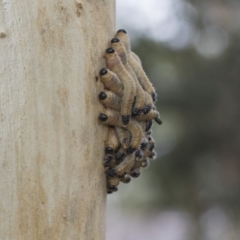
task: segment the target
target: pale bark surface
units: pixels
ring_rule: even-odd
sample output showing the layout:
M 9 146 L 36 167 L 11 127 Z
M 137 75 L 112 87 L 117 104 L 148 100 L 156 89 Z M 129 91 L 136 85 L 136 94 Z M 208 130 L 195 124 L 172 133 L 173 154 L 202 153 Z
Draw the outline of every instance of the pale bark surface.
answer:
M 3 0 L 0 4 L 0 239 L 7 240 L 100 240 L 105 239 L 105 215 L 106 199 L 105 178 L 102 161 L 106 128 L 98 124 L 98 114 L 102 107 L 97 97 L 102 85 L 96 78 L 101 67 L 105 66 L 102 56 L 115 30 L 115 0 L 83 0 L 78 2 L 71 0 Z

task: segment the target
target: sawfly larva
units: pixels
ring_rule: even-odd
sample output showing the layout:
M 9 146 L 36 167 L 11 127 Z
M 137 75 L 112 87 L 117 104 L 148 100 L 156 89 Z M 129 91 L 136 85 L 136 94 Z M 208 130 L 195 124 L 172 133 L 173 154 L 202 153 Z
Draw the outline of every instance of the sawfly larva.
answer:
M 105 91 L 100 92 L 99 97 L 100 102 L 106 107 L 108 107 L 116 110 L 120 110 L 121 104 L 121 98 L 117 95 L 114 93 L 110 91 L 105 90 Z
M 123 96 L 123 92 L 124 88 L 123 84 L 119 79 L 117 75 L 111 71 L 105 68 L 102 68 L 99 73 L 100 74 L 100 78 L 106 89 L 107 89 L 113 92 L 119 96 Z
M 117 136 L 115 129 L 111 127 L 109 127 L 108 130 L 108 136 L 107 140 L 105 144 L 105 153 L 110 153 L 110 154 L 117 150 L 120 144 L 120 143 Z
M 129 154 L 131 155 L 127 155 L 123 161 L 113 169 L 108 172 L 108 176 L 110 177 L 119 176 L 125 175 L 124 174 L 129 172 L 134 165 L 135 161 L 135 157 L 134 154 Z
M 113 48 L 108 48 L 104 56 L 106 60 L 107 67 L 116 74 L 122 82 L 124 86 L 123 97 L 122 96 L 121 109 L 121 115 L 123 124 L 126 125 L 129 123 L 131 116 L 133 104 L 136 96 L 136 88 L 135 83 L 131 76 L 124 67 L 122 63 L 120 58 L 117 53 Z
M 132 111 L 132 117 L 137 116 L 142 110 L 145 114 L 146 113 L 151 110 L 151 108 L 153 104 L 152 100 L 149 94 L 145 91 L 143 89 L 138 80 L 136 75 L 131 67 L 128 63 L 128 56 L 125 48 L 118 38 L 114 38 L 111 40 L 111 44 L 112 46 L 118 54 L 125 68 L 131 76 L 134 81 L 136 85 L 136 101 L 134 105 L 134 107 Z M 150 110 L 149 108 L 150 106 Z
M 125 30 L 121 29 L 117 31 L 116 36 L 116 37 L 120 39 L 123 43 L 127 51 L 129 59 L 129 63 L 132 68 L 137 76 L 138 79 L 144 90 L 148 92 L 152 97 L 153 101 L 156 102 L 157 95 L 154 88 L 152 84 L 148 78 L 142 67 L 136 59 L 135 61 L 135 59 L 131 53 L 131 48 L 129 39 L 127 34 Z

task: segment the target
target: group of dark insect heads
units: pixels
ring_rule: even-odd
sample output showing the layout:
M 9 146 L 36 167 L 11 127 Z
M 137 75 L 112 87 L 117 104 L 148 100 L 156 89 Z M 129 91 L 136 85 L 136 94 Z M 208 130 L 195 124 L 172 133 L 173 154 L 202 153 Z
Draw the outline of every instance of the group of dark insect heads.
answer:
M 116 35 L 111 41 L 111 47 L 107 48 L 104 55 L 107 68 L 100 69 L 100 78 L 104 86 L 104 91 L 100 92 L 99 97 L 100 102 L 104 105 L 105 109 L 99 114 L 99 121 L 108 126 L 108 136 L 105 145 L 105 157 L 103 161 L 105 168 L 107 183 L 107 192 L 110 193 L 117 191 L 120 182 L 127 183 L 131 182 L 131 177 L 136 178 L 140 176 L 142 168 L 146 168 L 149 164 L 149 159 L 156 159 L 156 153 L 154 149 L 155 143 L 151 135 L 151 128 L 154 119 L 158 124 L 162 124 L 159 113 L 156 109 L 155 104 L 157 99 L 157 95 L 153 86 L 146 75 L 142 67 L 141 61 L 137 55 L 131 51 L 130 42 L 127 33 L 122 29 L 117 31 Z

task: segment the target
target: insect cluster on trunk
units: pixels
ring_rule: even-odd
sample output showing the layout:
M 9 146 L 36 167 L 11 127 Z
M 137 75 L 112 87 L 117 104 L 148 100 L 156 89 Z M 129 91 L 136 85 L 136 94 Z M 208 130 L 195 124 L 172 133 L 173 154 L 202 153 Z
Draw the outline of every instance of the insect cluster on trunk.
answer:
M 136 54 L 132 52 L 128 36 L 125 30 L 122 29 L 117 31 L 115 36 L 110 43 L 110 47 L 106 49 L 104 57 L 106 62 L 106 68 L 102 68 L 99 73 L 101 81 L 104 86 L 104 90 L 100 92 L 98 96 L 100 101 L 105 108 L 99 115 L 99 121 L 108 127 L 108 136 L 105 145 L 105 155 L 103 162 L 105 168 L 107 187 L 107 192 L 110 193 L 117 191 L 120 182 L 129 183 L 131 179 L 139 177 L 143 169 L 149 165 L 149 159 L 156 159 L 155 142 L 151 136 L 153 120 L 160 124 L 162 123 L 159 112 L 156 109 L 155 104 L 157 100 L 157 95 L 153 86 L 143 69 L 140 58 Z

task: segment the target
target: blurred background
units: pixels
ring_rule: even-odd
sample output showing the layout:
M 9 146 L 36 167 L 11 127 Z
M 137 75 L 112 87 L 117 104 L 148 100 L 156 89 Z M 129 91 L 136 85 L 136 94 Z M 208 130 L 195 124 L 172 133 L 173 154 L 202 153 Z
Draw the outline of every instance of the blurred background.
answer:
M 107 240 L 240 240 L 240 234 L 240 86 L 240 0 L 141 0 L 117 0 L 117 29 L 122 28 L 126 29 L 132 42 L 132 48 L 141 58 L 144 69 L 156 88 L 158 96 L 157 108 L 161 113 L 163 125 L 159 126 L 155 124 L 153 131 L 158 158 L 150 163 L 150 167 L 144 171 L 140 178 L 132 180 L 130 184 L 120 184 L 118 192 L 108 195 Z

